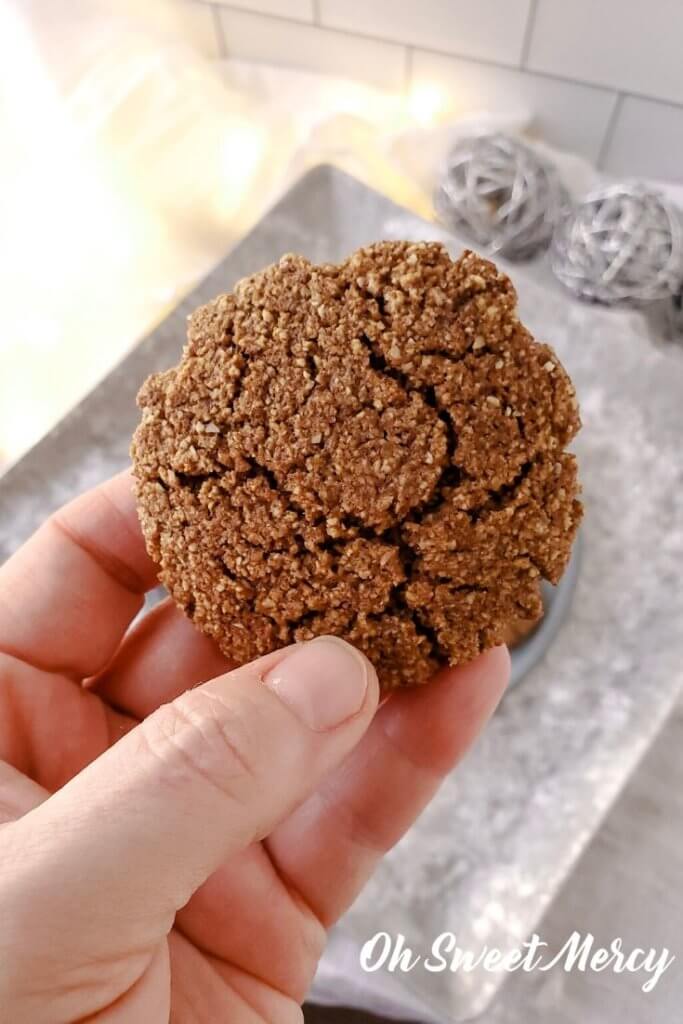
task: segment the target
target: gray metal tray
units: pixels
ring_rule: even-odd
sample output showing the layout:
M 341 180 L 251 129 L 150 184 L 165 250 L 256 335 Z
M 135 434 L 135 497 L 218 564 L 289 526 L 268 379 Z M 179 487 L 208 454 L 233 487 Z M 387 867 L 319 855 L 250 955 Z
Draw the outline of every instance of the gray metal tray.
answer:
M 583 549 L 575 596 L 556 637 L 521 685 L 508 694 L 497 716 L 465 764 L 447 781 L 425 815 L 388 858 L 338 930 L 348 951 L 378 931 L 403 932 L 414 950 L 427 953 L 436 934 L 456 931 L 460 946 L 476 951 L 483 942 L 505 949 L 519 945 L 532 930 L 670 709 L 683 682 L 683 589 L 678 578 L 683 560 L 682 508 L 683 362 L 678 351 L 656 349 L 644 339 L 640 315 L 584 307 L 514 269 L 523 317 L 536 334 L 554 345 L 577 385 L 585 426 L 577 442 L 587 515 L 582 532 Z M 319 167 L 303 178 L 189 297 L 145 339 L 69 416 L 0 479 L 0 560 L 7 556 L 56 506 L 127 464 L 128 441 L 137 420 L 134 396 L 145 375 L 177 362 L 184 336 L 186 315 L 196 306 L 287 251 L 298 251 L 315 260 L 337 260 L 361 244 L 383 238 L 442 238 L 454 252 L 463 247 L 455 240 L 334 169 Z M 415 971 L 396 984 L 437 1021 L 458 1021 L 481 1012 L 505 977 L 491 974 L 428 974 Z M 335 940 L 320 973 L 320 986 L 333 975 L 339 944 Z M 347 998 L 356 956 L 352 955 L 344 971 Z M 355 991 L 360 994 L 373 980 L 356 972 Z

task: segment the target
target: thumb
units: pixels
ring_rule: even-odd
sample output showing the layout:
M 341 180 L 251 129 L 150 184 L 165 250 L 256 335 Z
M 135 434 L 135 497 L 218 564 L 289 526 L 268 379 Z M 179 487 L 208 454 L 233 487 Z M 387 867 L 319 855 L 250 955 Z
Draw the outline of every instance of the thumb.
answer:
M 2 856 L 12 858 L 11 886 L 0 883 L 4 919 L 11 921 L 13 933 L 62 937 L 92 955 L 104 956 L 158 939 L 170 929 L 175 913 L 222 862 L 268 832 L 315 789 L 325 774 L 348 754 L 368 727 L 378 701 L 377 676 L 367 659 L 351 646 L 333 637 L 323 637 L 267 656 L 189 691 L 152 714 L 43 804 L 2 830 Z

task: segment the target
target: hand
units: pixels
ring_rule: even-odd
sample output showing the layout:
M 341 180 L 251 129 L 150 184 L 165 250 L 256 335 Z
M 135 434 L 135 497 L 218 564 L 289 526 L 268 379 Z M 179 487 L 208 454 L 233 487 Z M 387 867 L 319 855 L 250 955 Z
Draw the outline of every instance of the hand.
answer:
M 301 1008 L 329 928 L 355 897 L 379 860 L 412 822 L 495 709 L 507 680 L 508 658 L 504 648 L 489 652 L 469 666 L 443 672 L 429 687 L 395 694 L 377 712 L 378 688 L 374 670 L 363 656 L 340 640 L 324 638 L 278 652 L 235 670 L 168 600 L 127 631 L 157 576 L 144 548 L 126 473 L 62 508 L 0 571 L 0 1021 L 15 1024 L 196 1022 L 301 1022 Z

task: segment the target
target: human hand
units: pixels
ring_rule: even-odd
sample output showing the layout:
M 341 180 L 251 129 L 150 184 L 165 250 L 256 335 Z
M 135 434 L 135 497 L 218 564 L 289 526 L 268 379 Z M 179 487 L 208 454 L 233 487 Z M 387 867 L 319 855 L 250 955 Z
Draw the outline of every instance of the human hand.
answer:
M 427 687 L 395 694 L 377 710 L 378 688 L 373 666 L 348 644 L 328 638 L 286 649 L 235 670 L 168 600 L 126 632 L 157 577 L 140 535 L 128 474 L 122 474 L 61 509 L 0 571 L 0 1021 L 13 1024 L 205 1022 L 296 1022 L 330 926 L 350 904 L 380 859 L 408 827 L 493 712 L 509 676 L 506 650 L 492 650 L 470 665 L 443 673 Z

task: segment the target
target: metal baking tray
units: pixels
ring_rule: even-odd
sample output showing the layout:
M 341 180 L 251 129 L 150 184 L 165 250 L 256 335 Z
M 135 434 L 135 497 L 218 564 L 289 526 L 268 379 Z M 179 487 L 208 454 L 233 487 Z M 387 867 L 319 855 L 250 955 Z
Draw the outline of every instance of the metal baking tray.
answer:
M 573 567 L 550 601 L 544 623 L 514 658 L 523 682 L 508 693 L 497 715 L 465 763 L 448 779 L 422 818 L 389 856 L 336 932 L 313 989 L 329 996 L 330 979 L 336 979 L 335 998 L 362 1002 L 378 978 L 360 974 L 354 950 L 378 930 L 405 934 L 413 949 L 426 952 L 435 936 L 450 929 L 462 947 L 475 950 L 484 942 L 504 949 L 518 946 L 533 929 L 681 691 L 683 658 L 683 591 L 678 577 L 683 560 L 682 508 L 683 362 L 678 351 L 654 348 L 645 338 L 641 316 L 583 306 L 514 267 L 523 318 L 536 335 L 554 346 L 577 386 L 585 426 L 577 441 L 586 510 L 579 572 Z M 96 388 L 28 454 L 0 478 L 0 561 L 9 554 L 61 503 L 123 467 L 138 414 L 134 397 L 143 378 L 178 361 L 189 311 L 289 250 L 318 261 L 336 261 L 360 245 L 383 238 L 442 239 L 455 254 L 463 244 L 335 169 L 320 166 L 307 174 L 185 300 Z M 396 992 L 435 1021 L 460 1021 L 480 1014 L 504 980 L 502 975 L 475 973 L 412 974 L 396 983 Z M 352 951 L 342 970 L 336 958 Z
M 556 586 L 544 581 L 541 587 L 541 596 L 544 610 L 542 618 L 536 627 L 511 648 L 511 668 L 510 687 L 517 685 L 533 668 L 542 658 L 561 628 L 570 609 L 580 567 L 581 534 L 579 533 L 574 544 L 572 555 L 563 576 Z

